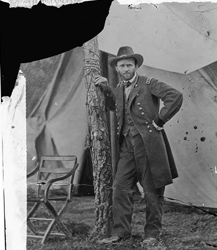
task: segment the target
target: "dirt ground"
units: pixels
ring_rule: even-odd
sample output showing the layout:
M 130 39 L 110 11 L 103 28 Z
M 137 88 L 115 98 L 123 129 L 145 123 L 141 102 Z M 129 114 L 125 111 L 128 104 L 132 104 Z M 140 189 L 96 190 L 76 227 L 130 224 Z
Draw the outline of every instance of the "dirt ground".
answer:
M 141 247 L 141 243 L 143 235 L 143 228 L 145 220 L 145 203 L 136 197 L 135 198 L 135 202 L 133 220 L 133 229 L 132 236 L 126 240 L 115 245 L 105 246 L 90 240 L 89 236 L 94 226 L 94 197 L 89 196 L 85 197 L 74 197 L 73 201 L 68 206 L 66 211 L 62 216 L 62 220 L 66 226 L 72 233 L 73 238 L 69 240 L 59 237 L 54 238 L 50 237 L 48 241 L 42 246 L 39 239 L 27 238 L 27 250 L 58 250 L 62 249 L 67 250 L 88 250 L 103 250 L 108 249 L 117 250 L 146 249 Z M 173 250 L 182 250 L 187 249 L 196 250 L 217 249 L 217 217 L 213 215 L 204 212 L 196 208 L 180 205 L 165 201 L 163 220 L 163 231 L 161 237 L 168 249 Z M 207 209 L 207 211 L 212 213 L 217 214 L 217 211 L 213 209 Z M 41 206 L 39 213 L 47 213 L 45 209 Z M 156 250 L 156 247 L 151 249 Z

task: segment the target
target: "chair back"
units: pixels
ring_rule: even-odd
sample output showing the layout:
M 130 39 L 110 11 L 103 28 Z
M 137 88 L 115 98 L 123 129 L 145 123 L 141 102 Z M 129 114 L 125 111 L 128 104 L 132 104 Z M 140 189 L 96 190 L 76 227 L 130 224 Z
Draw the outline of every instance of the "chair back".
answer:
M 67 200 L 71 200 L 72 196 L 73 188 L 73 181 L 76 169 L 77 169 L 78 165 L 77 161 L 77 157 L 73 155 L 68 156 L 42 156 L 41 159 L 38 172 L 37 185 L 38 189 L 37 192 L 39 197 L 43 197 L 46 190 L 49 190 L 47 200 L 65 200 L 67 195 Z

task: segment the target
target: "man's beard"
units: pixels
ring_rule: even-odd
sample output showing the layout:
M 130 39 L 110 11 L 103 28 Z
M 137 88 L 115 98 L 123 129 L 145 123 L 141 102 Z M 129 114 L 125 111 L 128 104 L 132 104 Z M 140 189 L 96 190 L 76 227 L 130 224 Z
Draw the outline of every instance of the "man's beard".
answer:
M 135 73 L 135 72 L 131 73 L 125 73 L 121 75 L 121 78 L 124 80 L 128 80 L 132 79 Z

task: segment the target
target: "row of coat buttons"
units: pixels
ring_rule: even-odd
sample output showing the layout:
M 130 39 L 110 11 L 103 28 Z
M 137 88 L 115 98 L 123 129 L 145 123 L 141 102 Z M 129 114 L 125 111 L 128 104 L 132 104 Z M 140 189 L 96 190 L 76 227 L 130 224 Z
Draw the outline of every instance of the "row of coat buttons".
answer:
M 116 107 L 116 116 L 118 116 L 118 109 Z
M 147 128 L 151 130 L 149 130 L 150 134 L 152 131 L 150 128 L 150 125 L 148 125 Z M 146 125 L 148 124 L 147 120 L 146 123 L 145 121 Z
M 141 103 L 138 102 L 137 105 L 139 106 L 139 110 L 142 110 Z M 142 112 L 140 113 L 143 115 L 146 113 Z M 150 129 L 149 131 L 151 134 L 152 130 Z M 150 126 L 148 125 L 147 128 L 150 128 Z M 148 123 L 147 121 L 146 124 L 148 124 Z
M 142 110 L 141 103 L 137 103 L 137 104 L 139 107 L 140 105 L 139 110 Z M 140 113 L 143 115 L 146 113 L 142 112 Z
M 119 130 L 119 122 L 117 122 L 117 131 Z M 116 108 L 116 116 L 118 116 L 118 111 L 117 113 L 118 109 Z M 115 105 L 117 108 L 117 103 L 115 103 Z M 117 132 L 117 135 L 119 136 L 119 132 Z
M 147 128 L 149 129 L 150 127 L 148 124 Z M 150 128 L 149 132 L 151 133 L 152 131 Z
M 117 130 L 119 130 L 119 122 L 118 121 L 117 125 L 118 123 Z M 138 102 L 137 105 L 139 106 L 142 104 Z M 139 107 L 139 110 L 142 110 L 142 107 Z M 146 113 L 142 112 L 140 113 L 143 115 Z M 149 130 L 150 126 L 150 125 L 148 125 L 147 127 Z M 151 133 L 152 131 L 150 128 L 149 132 Z M 116 116 L 117 114 L 117 108 L 116 110 Z M 117 135 L 119 135 L 119 132 L 117 132 Z M 148 124 L 148 122 L 145 123 Z M 116 103 L 115 105 L 117 106 Z

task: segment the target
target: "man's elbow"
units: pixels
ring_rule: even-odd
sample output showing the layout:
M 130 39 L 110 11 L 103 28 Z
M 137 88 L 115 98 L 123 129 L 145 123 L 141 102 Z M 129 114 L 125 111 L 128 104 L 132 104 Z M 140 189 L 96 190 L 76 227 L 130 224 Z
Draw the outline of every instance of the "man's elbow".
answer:
M 183 101 L 183 94 L 180 92 L 179 91 L 178 98 L 178 99 L 181 105 L 182 105 Z
M 181 92 L 177 91 L 176 102 L 176 104 L 178 108 L 178 111 L 180 109 L 183 103 L 183 94 Z

